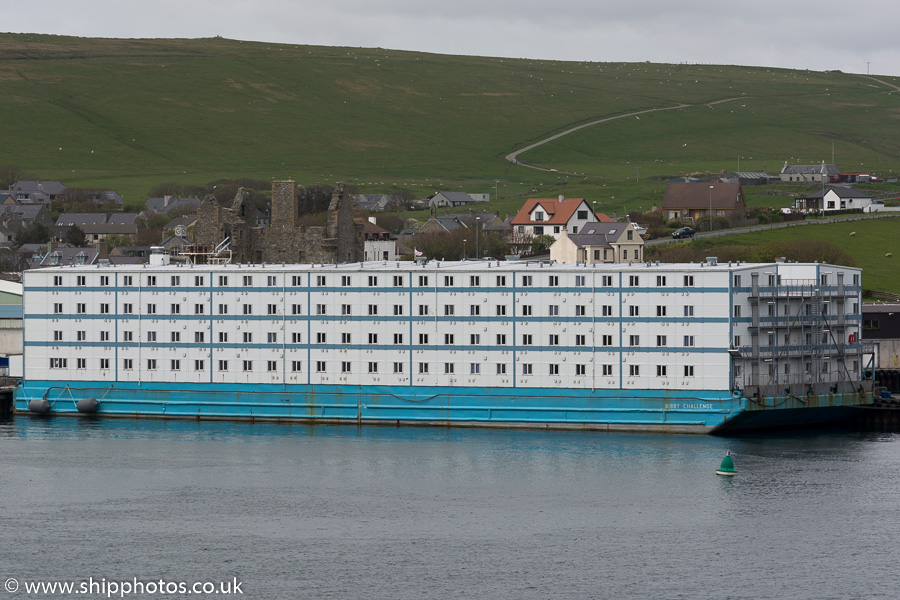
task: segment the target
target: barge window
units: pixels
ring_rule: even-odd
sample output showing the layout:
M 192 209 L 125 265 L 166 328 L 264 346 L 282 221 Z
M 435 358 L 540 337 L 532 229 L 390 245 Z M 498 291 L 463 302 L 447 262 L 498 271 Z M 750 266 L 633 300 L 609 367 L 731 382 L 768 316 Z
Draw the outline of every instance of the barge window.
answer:
M 605 376 L 612 376 L 613 374 L 613 365 L 609 364 L 606 364 L 602 365 L 602 374 Z
M 586 365 L 584 364 L 576 364 L 576 376 L 584 376 L 586 373 Z
M 267 371 L 269 372 L 273 372 L 277 371 L 277 361 L 270 360 L 268 361 L 267 362 Z
M 505 375 L 506 373 L 506 364 L 500 363 L 499 362 L 496 366 L 496 374 L 499 375 Z
M 549 364 L 549 374 L 550 376 L 554 376 L 559 374 L 559 365 L 557 364 Z
M 204 371 L 205 369 L 205 361 L 203 360 L 195 360 L 194 363 L 194 370 L 197 371 Z
M 667 376 L 667 365 L 657 365 L 657 376 L 662 377 Z
M 170 365 L 170 370 L 175 371 L 179 371 L 180 369 L 180 360 L 176 359 L 172 359 Z
M 640 370 L 639 365 L 635 365 L 631 364 L 633 365 L 629 365 L 629 375 L 632 376 L 639 376 L 640 372 Z
M 401 362 L 394 362 L 393 365 L 393 369 L 394 373 L 402 374 L 403 372 L 403 363 Z
M 522 374 L 528 376 L 532 375 L 533 370 L 532 368 L 532 364 L 523 364 L 522 367 Z
M 243 343 L 247 344 L 251 344 L 252 342 L 252 332 L 243 332 Z
M 123 370 L 132 370 L 133 368 L 133 359 L 127 358 L 123 360 Z
M 302 361 L 297 361 L 295 360 L 291 362 L 291 368 L 292 372 L 301 372 L 302 370 Z
M 692 365 L 684 365 L 684 376 L 687 377 L 693 377 L 694 375 L 694 366 Z

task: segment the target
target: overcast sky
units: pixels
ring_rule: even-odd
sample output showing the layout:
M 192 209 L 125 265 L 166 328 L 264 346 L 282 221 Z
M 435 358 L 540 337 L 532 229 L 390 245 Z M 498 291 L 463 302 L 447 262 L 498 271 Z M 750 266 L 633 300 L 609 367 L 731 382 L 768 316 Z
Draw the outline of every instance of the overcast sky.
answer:
M 96 37 L 139 38 L 193 38 L 220 35 L 226 38 L 296 44 L 390 48 L 450 54 L 569 60 L 733 64 L 820 70 L 838 69 L 845 72 L 900 75 L 900 3 L 896 0 L 860 0 L 844 3 L 803 0 L 756 0 L 752 2 L 726 2 L 715 0 L 438 0 L 156 0 L 141 2 L 130 0 L 5 0 L 0 7 L 0 30 Z

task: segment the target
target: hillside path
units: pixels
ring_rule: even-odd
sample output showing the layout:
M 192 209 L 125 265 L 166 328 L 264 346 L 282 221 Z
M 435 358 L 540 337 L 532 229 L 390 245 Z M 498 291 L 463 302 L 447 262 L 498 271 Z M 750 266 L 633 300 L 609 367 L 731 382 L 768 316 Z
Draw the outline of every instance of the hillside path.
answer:
M 518 155 L 544 144 L 560 138 L 582 129 L 603 123 L 619 119 L 655 112 L 698 106 L 693 104 L 679 104 L 674 106 L 650 109 L 604 118 L 577 126 L 556 134 L 513 152 L 505 156 L 506 160 L 512 164 L 546 172 L 556 172 L 556 170 L 532 165 L 526 162 L 518 162 Z M 741 99 L 746 99 L 746 95 L 738 98 L 729 98 L 710 102 L 703 104 L 710 105 L 723 103 Z

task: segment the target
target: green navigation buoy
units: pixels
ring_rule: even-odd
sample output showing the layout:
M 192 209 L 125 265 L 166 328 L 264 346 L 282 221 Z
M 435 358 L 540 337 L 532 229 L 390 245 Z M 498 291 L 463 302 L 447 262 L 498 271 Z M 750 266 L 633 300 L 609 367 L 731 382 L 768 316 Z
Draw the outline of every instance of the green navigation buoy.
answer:
M 730 451 L 727 451 L 725 456 L 722 461 L 719 468 L 716 472 L 717 475 L 726 476 L 732 476 L 736 475 L 736 471 L 733 460 L 731 456 Z

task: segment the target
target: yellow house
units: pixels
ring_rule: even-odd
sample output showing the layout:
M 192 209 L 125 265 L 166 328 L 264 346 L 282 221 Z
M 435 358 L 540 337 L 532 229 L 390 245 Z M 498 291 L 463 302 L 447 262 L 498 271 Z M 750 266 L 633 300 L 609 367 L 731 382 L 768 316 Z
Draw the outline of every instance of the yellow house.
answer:
M 644 241 L 630 222 L 616 222 L 614 223 L 591 223 L 583 226 L 577 234 L 568 234 L 567 230 L 563 229 L 559 238 L 550 248 L 551 259 L 562 264 L 609 264 L 643 261 L 643 249 Z

